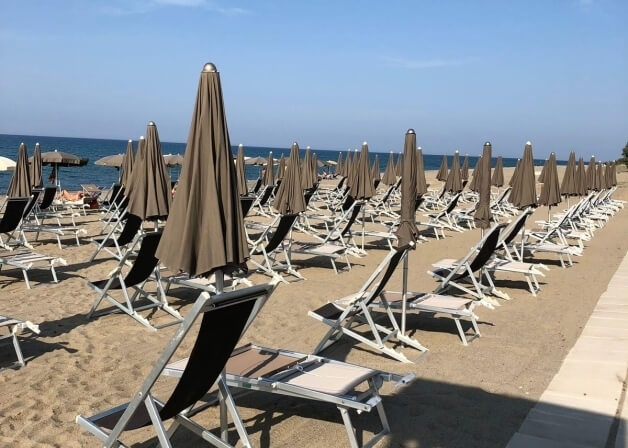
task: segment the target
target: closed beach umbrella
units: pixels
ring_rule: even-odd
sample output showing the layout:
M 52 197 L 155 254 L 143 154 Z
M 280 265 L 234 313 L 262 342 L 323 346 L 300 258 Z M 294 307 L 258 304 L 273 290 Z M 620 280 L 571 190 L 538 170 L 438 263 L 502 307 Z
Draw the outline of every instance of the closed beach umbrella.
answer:
M 286 167 L 286 163 L 284 154 L 282 153 L 281 157 L 279 161 L 277 175 L 277 179 L 280 180 L 284 178 Z
M 183 271 L 193 275 L 207 275 L 216 270 L 230 271 L 241 266 L 249 256 L 231 147 L 225 113 L 219 74 L 212 64 L 206 64 L 201 74 L 177 194 L 156 254 L 163 264 L 174 272 Z
M 268 158 L 268 162 L 266 166 L 263 178 L 263 184 L 266 186 L 273 186 L 275 181 L 274 178 L 274 161 L 272 151 L 269 154 Z
M 398 240 L 398 247 L 402 247 L 410 243 L 415 243 L 419 233 L 416 224 L 416 207 L 415 209 L 417 195 L 416 184 L 417 184 L 416 175 L 417 164 L 416 155 L 416 135 L 413 129 L 409 129 L 405 135 L 404 150 L 404 159 L 403 172 L 401 176 L 401 214 L 399 226 L 396 233 Z
M 448 172 L 448 162 L 447 157 L 448 156 L 444 155 L 438 172 L 436 176 L 437 180 L 445 182 L 447 178 Z
M 154 122 L 148 122 L 143 159 L 134 166 L 133 173 L 134 180 L 133 187 L 129 197 L 128 212 L 145 220 L 152 220 L 163 219 L 168 216 L 171 202 L 170 179 L 163 157 L 157 129 Z
M 362 145 L 361 154 L 356 167 L 355 172 L 354 181 L 351 186 L 349 194 L 356 200 L 367 200 L 374 196 L 375 192 L 373 185 L 373 182 L 371 174 L 368 145 L 365 141 Z
M 577 172 L 575 154 L 572 150 L 569 156 L 568 163 L 566 167 L 560 187 L 561 194 L 569 196 L 578 194 L 578 189 L 576 183 L 576 170 Z
M 31 162 L 30 167 L 30 176 L 31 184 L 33 188 L 40 188 L 43 186 L 42 171 L 42 161 L 40 144 L 36 142 L 34 155 Z
M 604 171 L 604 167 L 602 163 L 600 161 L 597 165 L 596 182 L 596 191 L 600 191 L 604 189 L 605 187 Z
M 591 158 L 587 168 L 587 186 L 589 190 L 595 190 L 596 188 L 596 170 L 595 157 L 591 155 Z
M 464 180 L 468 180 L 469 176 L 469 157 L 470 156 L 466 155 L 462 165 L 461 172 L 461 178 L 464 182 Z
M 512 187 L 513 187 L 514 183 L 515 183 L 518 172 L 520 165 L 521 159 L 518 159 L 514 170 L 513 169 L 513 173 L 509 181 L 509 186 Z
M 19 147 L 15 170 L 14 171 L 7 191 L 7 195 L 9 198 L 28 197 L 31 195 L 31 188 L 30 173 L 28 161 L 27 149 L 25 144 L 21 143 Z
M 492 185 L 498 188 L 502 187 L 504 184 L 504 180 L 503 163 L 502 156 L 498 156 L 495 168 L 494 168 L 491 180 L 491 185 Z
M 612 165 L 610 162 L 606 164 L 605 177 L 606 184 L 606 188 L 609 189 L 613 187 L 612 176 Z
M 545 175 L 549 159 L 546 159 L 542 168 L 541 172 L 538 177 L 538 182 L 540 183 L 544 183 L 545 181 Z
M 546 165 L 544 181 L 539 198 L 539 204 L 551 207 L 557 205 L 562 201 L 559 180 L 557 170 L 555 153 L 551 153 Z
M 347 178 L 345 182 L 346 186 L 350 186 L 352 178 L 352 159 L 350 149 L 348 149 L 346 154 L 345 161 L 345 169 L 344 174 Z
M 453 193 L 457 193 L 462 191 L 462 182 L 460 174 L 460 166 L 459 155 L 458 151 L 456 151 L 453 159 L 452 166 L 447 176 L 445 186 L 445 190 Z
M 617 185 L 616 166 L 616 163 L 613 163 L 612 170 L 612 185 L 615 186 Z
M 314 184 L 318 184 L 318 172 L 319 164 L 316 153 L 312 153 L 312 159 L 311 168 Z
M 419 147 L 416 152 L 417 169 L 416 176 L 417 181 L 416 184 L 416 191 L 417 197 L 424 195 L 428 189 L 425 175 L 424 162 L 423 158 L 422 149 Z
M 339 152 L 337 164 L 335 168 L 335 174 L 337 175 L 344 176 L 344 166 L 343 161 L 342 154 L 343 153 Z
M 16 164 L 16 162 L 8 158 L 1 156 L 0 157 L 0 171 L 11 171 L 15 170 Z
M 476 185 L 479 189 L 479 201 L 474 214 L 474 221 L 476 226 L 482 229 L 490 228 L 492 215 L 490 208 L 491 173 L 492 146 L 490 142 L 486 142 L 483 147 L 483 151 L 481 159 L 482 161 L 478 169 L 478 173 L 475 177 Z
M 401 177 L 403 173 L 403 168 L 404 158 L 403 154 L 399 154 L 397 158 L 397 161 L 395 169 L 395 173 L 397 177 Z
M 274 208 L 282 215 L 291 214 L 297 214 L 305 211 L 306 207 L 303 192 L 301 177 L 301 170 L 299 154 L 299 146 L 295 141 L 292 145 L 287 169 L 284 177 L 276 194 L 273 204 Z
M 381 177 L 378 154 L 376 154 L 374 160 L 371 172 L 371 175 L 374 182 L 377 181 L 381 181 Z
M 576 194 L 580 196 L 586 195 L 588 190 L 587 185 L 586 171 L 583 158 L 579 157 L 578 166 L 576 172 L 575 180 L 576 188 Z
M 387 165 L 382 179 L 382 183 L 389 186 L 394 185 L 396 181 L 396 178 L 392 151 L 391 150 L 389 157 Z
M 143 163 L 145 156 L 145 136 L 140 136 L 138 143 L 138 147 L 136 155 L 133 163 L 133 167 L 138 166 Z M 130 175 L 131 173 L 130 179 L 127 180 L 127 184 L 124 185 L 125 191 L 125 196 L 129 197 L 134 185 L 136 181 L 136 177 L 133 173 L 132 169 Z
M 480 185 L 477 180 L 477 175 L 479 172 L 482 165 L 481 155 L 476 162 L 472 174 L 472 178 L 469 187 L 470 190 L 475 192 L 479 192 L 479 189 Z
M 515 184 L 513 186 L 510 196 L 510 202 L 517 208 L 522 209 L 531 206 L 537 206 L 536 185 L 532 147 L 531 143 L 528 141 L 525 146 L 524 153 L 519 168 Z
M 306 149 L 301 171 L 301 181 L 302 189 L 306 190 L 312 188 L 315 183 L 312 174 L 312 159 L 310 147 L 308 146 Z M 292 154 L 290 162 L 292 163 Z
M 238 147 L 236 162 L 235 166 L 236 170 L 237 182 L 238 191 L 240 195 L 244 195 L 248 194 L 248 188 L 246 180 L 245 169 L 244 147 L 241 143 Z
M 133 146 L 133 141 L 129 140 L 127 144 L 127 148 L 122 161 L 121 169 L 122 171 L 120 181 L 121 185 L 126 186 L 130 181 L 132 174 L 135 158 Z

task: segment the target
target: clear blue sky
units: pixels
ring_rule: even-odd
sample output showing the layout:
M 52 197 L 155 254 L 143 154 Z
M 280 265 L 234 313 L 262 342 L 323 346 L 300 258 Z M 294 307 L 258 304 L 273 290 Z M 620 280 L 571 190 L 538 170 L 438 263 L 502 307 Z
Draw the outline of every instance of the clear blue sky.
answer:
M 401 150 L 405 129 L 413 127 L 426 154 L 459 151 L 479 155 L 484 140 L 492 140 L 496 154 L 520 155 L 526 140 L 532 140 L 537 158 L 554 151 L 563 159 L 572 149 L 583 155 L 597 154 L 599 159 L 616 158 L 628 139 L 628 2 L 624 0 L 452 1 L 248 1 L 172 0 L 0 1 L 0 133 L 136 139 L 150 119 L 156 121 L 163 141 L 186 141 L 200 70 L 204 62 L 213 61 L 220 69 L 232 144 L 287 147 L 293 141 L 323 149 L 357 148 L 364 139 L 374 151 Z

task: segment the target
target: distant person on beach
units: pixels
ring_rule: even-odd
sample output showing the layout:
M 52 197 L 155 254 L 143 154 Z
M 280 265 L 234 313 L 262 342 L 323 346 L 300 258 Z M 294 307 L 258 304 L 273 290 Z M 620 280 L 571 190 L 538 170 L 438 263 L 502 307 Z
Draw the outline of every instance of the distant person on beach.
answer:
M 60 199 L 66 201 L 77 201 L 83 199 L 84 195 L 84 193 L 80 191 L 74 192 L 70 192 L 66 190 L 62 190 L 57 196 L 57 199 Z

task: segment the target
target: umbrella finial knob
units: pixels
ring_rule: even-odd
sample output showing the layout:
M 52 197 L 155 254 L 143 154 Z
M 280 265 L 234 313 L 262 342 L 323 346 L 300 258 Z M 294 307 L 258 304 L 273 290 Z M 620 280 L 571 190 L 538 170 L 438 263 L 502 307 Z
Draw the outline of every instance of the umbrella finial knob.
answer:
M 202 72 L 206 73 L 217 72 L 217 68 L 216 67 L 213 63 L 209 62 L 203 66 L 203 68 Z
M 527 140 L 526 145 L 531 145 L 531 143 L 532 142 L 528 141 Z
M 148 124 L 148 126 L 155 126 L 155 123 L 152 121 L 151 120 Z
M 411 128 L 407 130 L 407 134 L 415 134 L 415 133 L 414 129 Z
M 362 146 L 368 145 L 367 141 L 363 141 L 362 145 L 364 145 Z
M 419 146 L 418 145 L 417 150 L 422 150 L 422 148 L 423 147 Z
M 486 141 L 484 145 L 485 146 L 490 146 L 491 144 L 491 142 L 490 141 Z
M 310 146 L 306 146 L 306 150 L 308 150 L 312 148 Z
M 139 138 L 140 140 L 144 140 L 146 138 L 144 136 L 140 136 Z
M 238 146 L 239 148 L 242 147 L 243 147 L 243 145 L 241 142 Z
M 128 142 L 131 143 L 132 143 L 132 139 L 129 139 Z

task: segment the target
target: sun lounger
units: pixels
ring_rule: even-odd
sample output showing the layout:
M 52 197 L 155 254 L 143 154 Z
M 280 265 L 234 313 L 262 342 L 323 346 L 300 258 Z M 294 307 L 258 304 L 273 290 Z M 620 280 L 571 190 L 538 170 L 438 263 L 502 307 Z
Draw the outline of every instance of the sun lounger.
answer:
M 53 283 L 58 283 L 55 268 L 55 264 L 67 265 L 67 263 L 63 258 L 50 256 L 33 252 L 29 250 L 16 250 L 12 251 L 0 251 L 0 269 L 6 266 L 12 268 L 18 269 L 22 272 L 27 288 L 31 290 L 31 286 L 28 275 L 29 271 L 34 269 L 45 270 L 50 270 L 53 279 Z
M 182 319 L 181 315 L 168 304 L 161 282 L 160 272 L 158 266 L 159 260 L 154 256 L 161 237 L 161 232 L 149 232 L 141 235 L 137 235 L 131 247 L 140 244 L 140 249 L 126 276 L 123 270 L 130 264 L 130 254 L 134 251 L 128 250 L 119 262 L 116 268 L 110 273 L 108 278 L 103 280 L 90 282 L 88 284 L 98 295 L 87 316 L 88 319 L 93 317 L 112 313 L 117 311 L 121 311 L 150 329 L 154 330 L 179 323 Z M 142 311 L 159 309 L 164 311 L 176 319 L 157 326 L 152 325 L 147 318 L 138 313 Z M 155 294 L 147 293 L 144 289 L 146 283 L 151 279 L 155 281 L 157 290 Z M 96 310 L 104 299 L 114 306 L 98 312 Z M 119 302 L 111 293 L 116 290 L 122 291 L 123 299 Z M 148 304 L 137 306 L 136 302 L 141 298 L 146 299 Z M 129 294 L 129 288 L 134 289 L 133 295 Z
M 424 215 L 429 218 L 428 222 L 420 222 L 419 224 L 423 225 L 433 230 L 437 239 L 439 239 L 438 230 L 440 230 L 443 238 L 445 237 L 444 229 L 447 229 L 459 232 L 462 232 L 463 229 L 458 226 L 451 214 L 455 208 L 460 197 L 460 192 L 452 197 L 446 208 L 437 213 L 435 213 Z
M 243 447 L 251 447 L 251 443 L 222 373 L 230 356 L 247 327 L 273 291 L 273 285 L 260 285 L 214 296 L 205 293 L 201 294 L 169 342 L 156 363 L 129 403 L 118 406 L 90 417 L 76 416 L 77 424 L 94 435 L 104 447 L 118 447 L 124 432 L 151 425 L 162 448 L 171 448 L 170 438 L 180 425 L 212 445 L 224 448 L 230 446 L 227 431 L 227 411 L 230 415 Z M 202 317 L 198 332 L 186 366 L 170 397 L 164 402 L 154 396 L 153 387 L 177 350 L 183 342 L 199 317 Z M 215 435 L 192 419 L 204 407 L 195 408 L 196 403 L 204 397 L 214 384 L 220 392 L 218 397 L 221 411 L 221 436 Z M 164 424 L 171 419 L 174 425 L 167 431 Z
M 31 331 L 31 332 L 39 335 L 40 331 L 38 326 L 29 321 L 23 321 L 13 318 L 0 315 L 0 329 L 7 329 L 9 334 L 0 335 L 0 340 L 7 339 L 11 339 L 16 355 L 17 361 L 8 366 L 0 366 L 0 371 L 12 368 L 18 368 L 25 365 L 25 363 L 17 335 L 22 331 L 27 330 Z
M 26 208 L 29 201 L 29 198 L 9 198 L 6 202 L 4 213 L 0 219 L 0 247 L 11 251 L 10 242 L 20 233 L 19 228 L 22 222 L 25 208 Z M 22 244 L 18 238 L 13 245 L 16 245 Z M 7 237 L 6 242 L 2 237 L 3 233 Z
M 132 242 L 140 231 L 142 230 L 142 219 L 135 215 L 127 213 L 125 217 L 125 223 L 120 234 L 116 237 L 114 234 L 115 227 L 103 238 L 96 238 L 92 239 L 92 243 L 96 244 L 97 248 L 90 258 L 90 262 L 94 260 L 101 250 L 104 250 L 110 254 L 115 258 L 119 260 L 123 257 L 123 248 Z
M 403 376 L 363 367 L 314 355 L 309 355 L 288 350 L 274 349 L 248 344 L 234 351 L 225 366 L 227 385 L 234 390 L 238 389 L 259 391 L 332 404 L 338 408 L 345 426 L 351 447 L 372 446 L 390 431 L 379 389 L 384 382 L 394 381 L 398 387 L 407 384 L 415 377 L 414 373 Z M 377 411 L 382 429 L 369 440 L 359 445 L 351 417 L 351 411 L 370 412 L 375 409 Z M 164 370 L 164 375 L 181 377 L 188 363 L 187 358 L 168 365 Z

